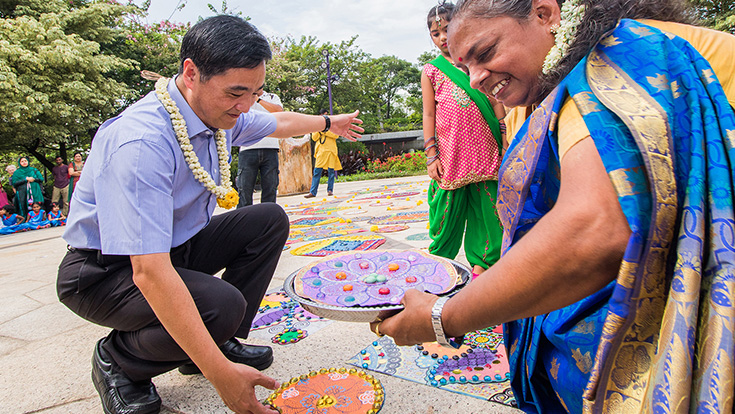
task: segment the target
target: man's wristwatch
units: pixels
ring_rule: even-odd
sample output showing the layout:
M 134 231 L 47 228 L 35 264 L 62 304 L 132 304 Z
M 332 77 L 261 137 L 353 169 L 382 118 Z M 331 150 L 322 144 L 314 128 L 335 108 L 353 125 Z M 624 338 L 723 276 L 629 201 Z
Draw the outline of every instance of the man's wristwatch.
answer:
M 431 320 L 437 343 L 441 346 L 456 349 L 460 347 L 464 340 L 464 335 L 456 338 L 447 338 L 442 325 L 442 312 L 444 304 L 450 299 L 446 296 L 444 297 L 440 297 L 435 303 L 432 308 L 431 315 Z

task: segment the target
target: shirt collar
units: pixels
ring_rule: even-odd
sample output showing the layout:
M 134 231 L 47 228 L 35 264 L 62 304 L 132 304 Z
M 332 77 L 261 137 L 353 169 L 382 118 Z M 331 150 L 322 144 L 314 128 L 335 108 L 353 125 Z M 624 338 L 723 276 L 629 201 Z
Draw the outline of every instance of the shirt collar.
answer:
M 213 131 L 202 122 L 195 113 L 183 96 L 176 85 L 176 79 L 178 75 L 169 80 L 167 88 L 168 92 L 178 108 L 186 124 L 188 134 L 190 138 L 195 137 L 207 131 L 210 131 L 209 137 Z

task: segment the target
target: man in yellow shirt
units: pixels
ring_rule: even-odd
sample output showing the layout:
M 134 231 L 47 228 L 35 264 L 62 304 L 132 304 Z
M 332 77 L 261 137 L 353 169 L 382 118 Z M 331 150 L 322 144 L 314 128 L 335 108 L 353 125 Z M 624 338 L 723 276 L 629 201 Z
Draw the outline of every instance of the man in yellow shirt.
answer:
M 315 166 L 310 190 L 309 194 L 305 195 L 305 198 L 312 198 L 316 196 L 318 190 L 319 182 L 325 168 L 328 170 L 328 182 L 327 184 L 328 196 L 333 196 L 334 183 L 336 174 L 335 171 L 342 169 L 341 163 L 338 156 L 338 151 L 336 141 L 339 136 L 330 131 L 311 133 L 312 140 L 316 142 L 314 152 L 315 162 Z M 327 109 L 321 109 L 319 115 L 325 116 L 329 113 Z M 352 141 L 356 141 L 356 139 L 350 138 L 346 138 Z

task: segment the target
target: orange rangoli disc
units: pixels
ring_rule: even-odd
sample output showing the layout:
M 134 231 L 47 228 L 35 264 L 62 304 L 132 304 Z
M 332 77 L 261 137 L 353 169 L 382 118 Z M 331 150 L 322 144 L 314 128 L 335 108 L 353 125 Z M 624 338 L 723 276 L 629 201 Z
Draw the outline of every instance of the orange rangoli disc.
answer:
M 336 368 L 330 368 L 293 378 L 289 381 L 282 384 L 265 402 L 283 414 L 304 414 L 308 413 L 329 414 L 376 414 L 381 410 L 384 399 L 383 389 L 380 381 L 367 373 L 356 369 Z

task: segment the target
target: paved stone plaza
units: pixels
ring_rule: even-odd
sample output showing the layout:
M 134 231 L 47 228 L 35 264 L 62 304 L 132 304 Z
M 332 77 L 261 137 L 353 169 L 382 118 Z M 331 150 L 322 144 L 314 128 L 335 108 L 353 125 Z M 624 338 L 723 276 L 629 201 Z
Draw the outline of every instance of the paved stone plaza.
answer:
M 33 231 L 0 237 L 0 371 L 0 413 L 102 413 L 101 405 L 90 378 L 90 362 L 94 343 L 110 330 L 82 320 L 57 301 L 55 286 L 57 267 L 66 251 L 62 227 Z M 275 363 L 264 372 L 280 381 L 322 368 L 350 366 L 344 362 L 375 338 L 366 324 L 335 322 L 295 344 L 284 346 L 274 345 Z M 376 374 L 385 387 L 386 399 L 382 414 L 478 413 L 514 413 L 519 411 L 505 406 L 419 384 L 391 376 Z M 163 401 L 163 413 L 230 413 L 207 380 L 200 375 L 184 376 L 174 371 L 153 379 Z M 428 176 L 414 177 L 335 184 L 335 195 L 346 197 L 349 193 L 399 183 L 427 188 Z M 278 288 L 290 273 L 316 259 L 312 257 L 296 256 L 286 249 L 283 254 L 270 288 Z M 387 240 L 381 248 L 428 247 L 429 241 L 406 241 L 406 233 L 426 233 L 426 222 L 418 222 L 403 232 L 382 234 Z M 279 197 L 278 202 L 288 210 L 306 202 L 302 196 Z M 254 338 L 247 342 L 268 345 L 270 341 Z M 268 396 L 269 391 L 261 388 L 257 394 L 261 400 Z M 323 200 L 327 187 L 323 186 L 316 200 Z M 372 227 L 363 221 L 355 223 L 368 228 Z M 456 259 L 464 263 L 464 256 Z M 338 217 L 342 210 L 333 213 Z

